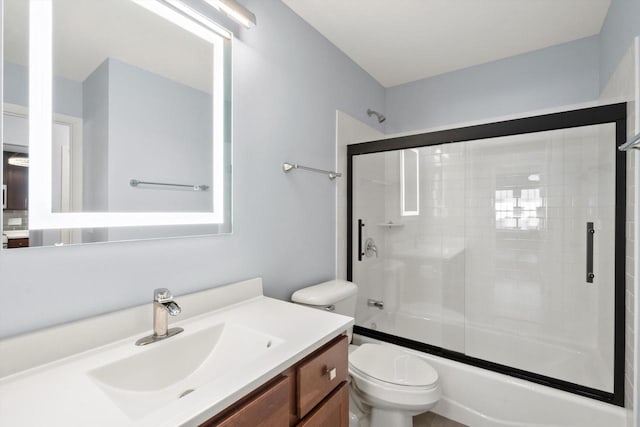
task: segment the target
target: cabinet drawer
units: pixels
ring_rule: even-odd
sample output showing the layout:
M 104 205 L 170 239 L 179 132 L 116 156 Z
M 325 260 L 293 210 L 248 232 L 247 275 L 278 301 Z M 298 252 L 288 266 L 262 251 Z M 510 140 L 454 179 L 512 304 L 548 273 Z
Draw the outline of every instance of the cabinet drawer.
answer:
M 349 404 L 348 383 L 345 381 L 324 401 L 317 407 L 304 419 L 296 427 L 348 427 L 349 423 Z
M 305 415 L 319 403 L 333 390 L 344 381 L 346 381 L 348 373 L 348 340 L 346 336 L 341 336 L 328 345 L 325 349 L 318 353 L 314 354 L 299 364 L 297 368 L 297 389 L 298 397 L 297 402 L 298 417 L 302 419 Z
M 220 415 L 215 417 L 199 426 L 201 427 L 279 427 L 288 426 L 290 409 L 289 404 L 290 382 L 290 378 L 281 376 L 274 381 L 251 394 Z
M 29 238 L 19 238 L 17 239 L 8 239 L 7 247 L 10 248 L 14 248 L 29 247 Z

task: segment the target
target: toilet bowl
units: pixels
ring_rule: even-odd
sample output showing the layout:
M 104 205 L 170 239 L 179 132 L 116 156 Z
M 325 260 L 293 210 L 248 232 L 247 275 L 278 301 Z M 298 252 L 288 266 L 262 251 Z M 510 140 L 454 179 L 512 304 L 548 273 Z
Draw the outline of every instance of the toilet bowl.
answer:
M 437 403 L 441 395 L 437 371 L 424 360 L 398 347 L 382 344 L 365 343 L 360 346 L 349 346 L 349 373 L 351 381 L 350 392 L 350 427 L 362 427 L 362 420 L 370 415 L 370 427 L 412 427 L 412 417 L 429 410 Z M 355 284 L 340 280 L 334 280 L 305 288 L 294 293 L 292 297 L 293 302 L 354 317 L 356 308 L 357 288 Z
M 427 362 L 403 350 L 387 345 L 366 343 L 351 351 L 349 357 L 349 372 L 351 380 L 351 396 L 356 399 L 355 405 L 361 412 L 366 413 L 370 411 L 370 427 L 392 426 L 397 427 L 410 427 L 414 416 L 430 410 L 437 403 L 441 395 L 441 391 L 438 382 L 438 374 Z

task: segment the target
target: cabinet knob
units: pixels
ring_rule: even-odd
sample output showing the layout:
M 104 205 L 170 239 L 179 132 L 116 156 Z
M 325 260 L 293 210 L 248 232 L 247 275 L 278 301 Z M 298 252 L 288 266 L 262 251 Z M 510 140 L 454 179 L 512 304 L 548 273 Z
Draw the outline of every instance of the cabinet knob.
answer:
M 325 368 L 325 374 L 328 375 L 330 381 L 334 380 L 336 378 L 337 374 L 336 368 L 327 368 L 329 367 Z

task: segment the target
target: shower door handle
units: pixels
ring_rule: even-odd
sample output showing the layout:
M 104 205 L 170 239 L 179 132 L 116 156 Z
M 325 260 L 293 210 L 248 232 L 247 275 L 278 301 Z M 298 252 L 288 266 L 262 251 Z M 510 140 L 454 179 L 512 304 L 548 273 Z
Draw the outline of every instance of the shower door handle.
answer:
M 595 276 L 593 272 L 594 252 L 594 237 L 595 231 L 593 222 L 587 222 L 586 225 L 586 279 L 587 283 L 592 283 Z
M 362 261 L 362 256 L 363 258 L 364 253 L 362 249 L 362 229 L 364 226 L 362 219 L 358 219 L 358 261 Z

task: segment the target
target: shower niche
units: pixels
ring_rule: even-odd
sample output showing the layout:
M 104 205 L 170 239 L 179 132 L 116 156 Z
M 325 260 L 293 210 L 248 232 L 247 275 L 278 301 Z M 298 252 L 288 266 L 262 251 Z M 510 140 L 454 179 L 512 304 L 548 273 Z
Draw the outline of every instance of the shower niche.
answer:
M 617 150 L 626 135 L 626 103 L 376 141 L 348 146 L 348 278 L 360 288 L 355 332 L 622 406 L 624 373 L 625 153 Z M 377 257 L 362 256 L 363 244 L 368 238 L 376 241 Z M 382 307 L 366 303 L 370 300 L 383 302 Z

